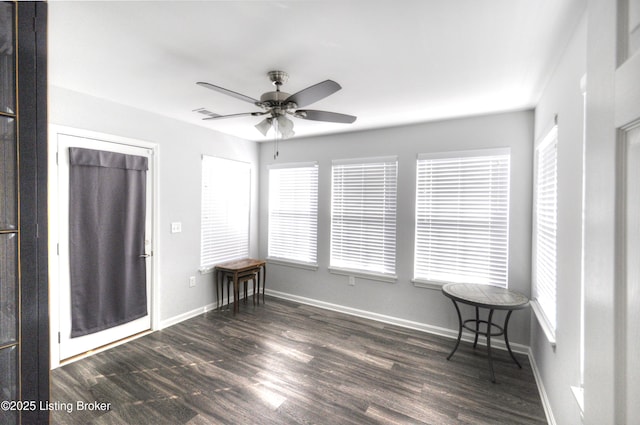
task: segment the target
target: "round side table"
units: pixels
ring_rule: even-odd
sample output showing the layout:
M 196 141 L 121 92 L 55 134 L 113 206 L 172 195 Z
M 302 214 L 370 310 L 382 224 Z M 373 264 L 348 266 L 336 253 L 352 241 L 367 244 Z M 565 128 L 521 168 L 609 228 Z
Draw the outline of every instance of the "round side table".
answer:
M 491 337 L 503 335 L 508 352 L 520 369 L 522 367 L 514 355 L 510 347 L 507 330 L 510 317 L 514 310 L 522 309 L 530 305 L 527 297 L 519 293 L 502 288 L 489 285 L 462 283 L 452 283 L 443 285 L 442 290 L 444 295 L 452 300 L 459 319 L 459 330 L 456 345 L 447 358 L 448 361 L 456 351 L 460 343 L 463 328 L 475 334 L 474 343 L 474 349 L 477 345 L 478 335 L 486 336 L 489 370 L 492 382 L 496 382 L 493 368 L 491 346 Z M 475 307 L 475 319 L 463 320 L 457 303 L 470 305 Z M 494 310 L 508 310 L 503 327 L 492 322 Z M 481 320 L 479 314 L 479 308 L 489 309 L 488 320 Z M 485 328 L 481 330 L 481 324 Z M 470 327 L 468 324 L 476 325 Z

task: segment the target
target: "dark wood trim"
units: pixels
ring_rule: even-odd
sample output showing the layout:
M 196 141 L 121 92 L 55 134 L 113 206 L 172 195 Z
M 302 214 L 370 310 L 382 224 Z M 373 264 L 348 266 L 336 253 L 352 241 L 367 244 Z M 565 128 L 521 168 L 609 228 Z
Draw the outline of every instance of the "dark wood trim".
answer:
M 49 401 L 49 323 L 48 319 L 47 212 L 47 49 L 46 45 L 47 7 L 46 2 L 21 2 L 17 4 L 18 26 L 18 122 L 20 213 L 21 314 L 21 400 L 29 401 Z M 37 424 L 49 422 L 49 411 L 22 411 L 22 423 Z

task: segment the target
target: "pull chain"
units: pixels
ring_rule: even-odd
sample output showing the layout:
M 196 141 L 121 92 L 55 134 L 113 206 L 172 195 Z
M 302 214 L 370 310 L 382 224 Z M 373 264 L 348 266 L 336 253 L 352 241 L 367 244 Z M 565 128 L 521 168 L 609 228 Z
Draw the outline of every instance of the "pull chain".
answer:
M 273 124 L 274 130 L 274 160 L 278 158 L 279 154 L 278 143 L 279 126 L 278 121 L 277 119 L 274 119 L 274 126 Z

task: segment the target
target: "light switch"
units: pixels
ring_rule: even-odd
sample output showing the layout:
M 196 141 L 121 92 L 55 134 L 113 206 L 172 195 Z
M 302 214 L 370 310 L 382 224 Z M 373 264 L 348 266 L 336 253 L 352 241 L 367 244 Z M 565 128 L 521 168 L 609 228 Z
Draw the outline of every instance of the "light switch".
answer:
M 171 233 L 179 233 L 182 231 L 181 226 L 181 222 L 172 222 L 171 225 Z

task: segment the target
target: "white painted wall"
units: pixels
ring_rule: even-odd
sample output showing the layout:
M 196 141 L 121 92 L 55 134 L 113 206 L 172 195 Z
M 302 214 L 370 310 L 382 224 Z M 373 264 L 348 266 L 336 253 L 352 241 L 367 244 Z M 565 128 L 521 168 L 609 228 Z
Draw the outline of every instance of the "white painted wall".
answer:
M 586 34 L 587 25 L 585 12 L 559 63 L 545 89 L 535 111 L 535 140 L 544 137 L 557 113 L 558 117 L 558 220 L 557 235 L 558 265 L 556 350 L 552 348 L 534 315 L 532 313 L 531 350 L 551 406 L 557 424 L 580 424 L 580 411 L 569 387 L 580 385 L 580 300 L 582 268 L 581 264 L 582 248 L 582 201 L 584 101 L 580 82 L 586 71 Z
M 49 122 L 57 124 L 156 143 L 159 147 L 158 167 L 159 181 L 159 222 L 155 255 L 159 256 L 159 274 L 157 282 L 160 292 L 160 322 L 169 321 L 215 302 L 215 288 L 213 284 L 213 274 L 202 275 L 198 272 L 200 257 L 201 155 L 205 154 L 252 163 L 252 194 L 250 246 L 250 255 L 258 256 L 258 148 L 256 143 L 243 140 L 148 112 L 132 108 L 57 87 L 49 87 Z M 182 233 L 170 234 L 170 222 L 182 222 Z M 197 285 L 189 288 L 189 276 L 196 276 Z
M 620 424 L 619 397 L 616 375 L 621 371 L 616 361 L 620 353 L 617 349 L 620 336 L 618 327 L 617 294 L 616 281 L 620 280 L 620 266 L 616 250 L 616 222 L 620 199 L 617 195 L 617 139 L 614 110 L 616 87 L 615 73 L 618 62 L 618 35 L 616 29 L 619 22 L 619 5 L 625 3 L 606 0 L 588 0 L 587 56 L 587 112 L 585 170 L 586 181 L 585 204 L 585 379 L 584 385 L 585 402 L 584 423 L 589 425 Z M 635 418 L 628 424 L 637 423 Z
M 416 287 L 412 284 L 415 200 L 415 170 L 417 153 L 503 147 L 511 147 L 511 185 L 509 287 L 530 296 L 531 220 L 531 204 L 533 111 L 521 111 L 370 131 L 309 138 L 280 142 L 278 163 L 309 161 L 319 161 L 318 271 L 314 271 L 275 264 L 268 265 L 267 289 L 290 295 L 359 310 L 447 330 L 457 330 L 457 317 L 450 301 L 437 290 Z M 357 278 L 355 286 L 348 286 L 348 277 L 329 273 L 330 199 L 331 160 L 335 159 L 379 156 L 398 155 L 398 170 L 397 283 L 387 283 Z M 273 143 L 260 144 L 260 257 L 267 257 L 268 219 L 268 165 L 273 163 Z M 512 317 L 509 336 L 511 341 L 529 346 L 530 316 L 527 312 L 516 312 Z

